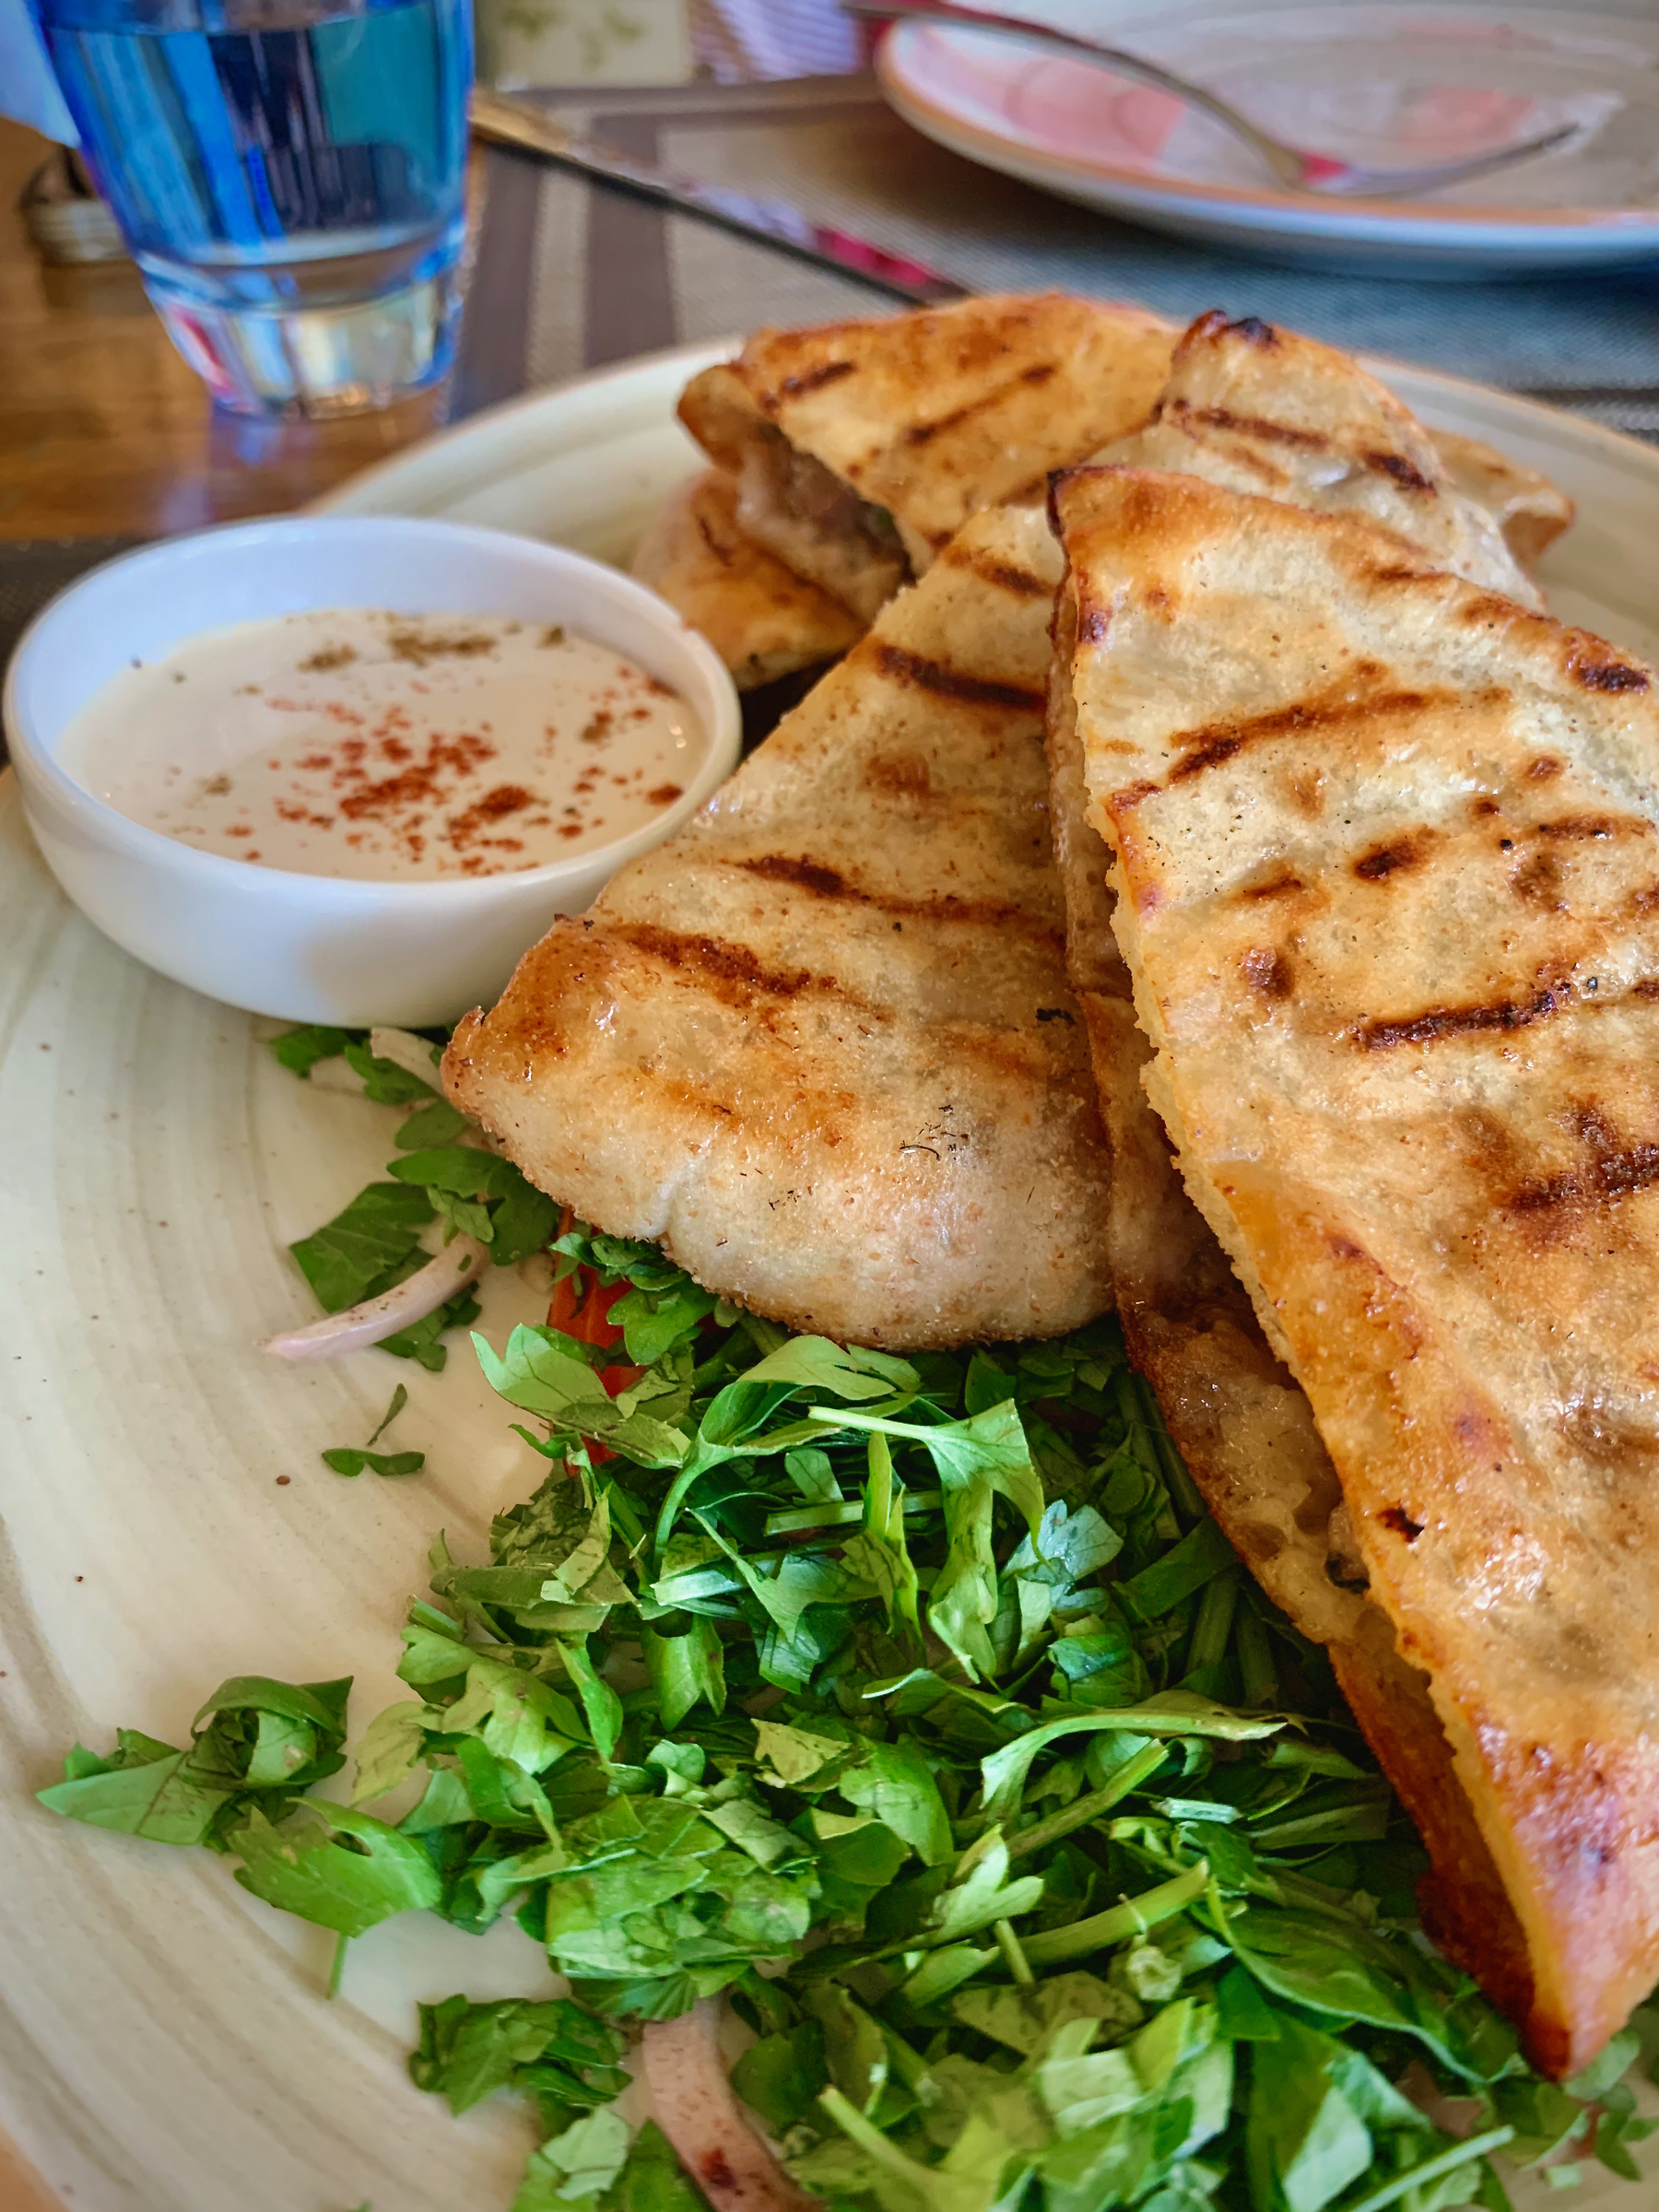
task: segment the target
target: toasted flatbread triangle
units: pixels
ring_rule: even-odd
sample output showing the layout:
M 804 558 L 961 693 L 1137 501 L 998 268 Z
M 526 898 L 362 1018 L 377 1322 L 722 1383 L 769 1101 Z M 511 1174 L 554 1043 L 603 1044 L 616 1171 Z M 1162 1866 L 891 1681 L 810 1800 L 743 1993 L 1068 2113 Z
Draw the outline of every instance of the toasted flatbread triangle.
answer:
M 796 1327 L 858 1343 L 913 1347 L 1065 1332 L 1111 1305 L 1104 1236 L 1108 1169 L 1083 1032 L 1065 979 L 1061 892 L 1050 861 L 1042 731 L 1050 606 L 1060 560 L 1041 512 L 982 517 L 782 724 L 687 831 L 620 871 L 586 917 L 560 921 L 524 958 L 498 1007 L 461 1023 L 444 1060 L 445 1086 L 542 1187 L 608 1231 L 658 1240 L 706 1286 Z
M 863 624 L 838 601 L 794 572 L 742 534 L 735 522 L 736 482 L 722 471 L 710 469 L 690 477 L 668 495 L 634 554 L 633 574 L 669 601 L 689 625 L 702 632 L 730 669 L 739 689 L 750 690 L 838 658 L 863 634 Z
M 1053 294 L 976 297 L 949 307 L 798 331 L 761 330 L 734 360 L 695 378 L 681 402 L 681 418 L 715 461 L 739 480 L 739 527 L 868 620 L 910 571 L 920 575 L 969 516 L 994 504 L 1040 493 L 1051 469 L 1077 461 L 1144 418 L 1167 374 L 1175 328 L 1142 308 Z
M 1069 587 L 1057 604 L 1049 729 L 1053 823 L 1067 911 L 1067 967 L 1086 1027 L 1112 1160 L 1106 1243 L 1119 1317 L 1132 1362 L 1151 1382 L 1173 1441 L 1220 1526 L 1270 1597 L 1303 1633 L 1325 1647 L 1344 1696 L 1423 1839 L 1432 1862 L 1418 1900 L 1425 1924 L 1443 1953 L 1477 1976 L 1512 2018 L 1529 2017 L 1533 1980 L 1521 1929 L 1457 1776 L 1422 1673 L 1400 1656 L 1391 1621 L 1366 1595 L 1339 1484 L 1304 1394 L 1266 1342 L 1249 1299 L 1210 1227 L 1188 1196 L 1142 1082 L 1152 1048 L 1135 1018 L 1130 976 L 1112 933 L 1108 848 L 1089 822 L 1072 678 L 1077 605 Z
M 1251 317 L 1232 322 L 1214 312 L 1197 318 L 1176 345 L 1168 381 L 1147 424 L 1094 458 L 1124 465 L 1194 474 L 1234 489 L 1370 519 L 1432 556 L 1435 564 L 1536 606 L 1542 602 L 1511 551 L 1494 515 L 1458 487 L 1431 436 L 1406 406 L 1347 354 Z
M 1305 1391 L 1339 1478 L 1370 1593 L 1429 1681 L 1462 1786 L 1523 1929 L 1533 1986 L 1526 2032 L 1540 2064 L 1569 2073 L 1597 2050 L 1659 1976 L 1659 1660 L 1651 1609 L 1659 1534 L 1659 723 L 1649 673 L 1605 643 L 1400 556 L 1372 530 L 1169 476 L 1105 469 L 1065 478 L 1054 500 L 1077 595 L 1075 700 L 1090 817 L 1118 857 L 1116 930 L 1156 1056 L 1148 1080 L 1191 1192 L 1238 1269 L 1269 1339 Z
M 1065 594 L 1057 613 L 1050 738 L 1056 852 L 1067 897 L 1069 971 L 1084 1014 L 1113 1161 L 1107 1247 L 1130 1357 L 1153 1384 L 1173 1438 L 1219 1522 L 1275 1601 L 1327 1650 L 1348 1701 L 1429 1844 L 1435 1869 L 1420 1904 L 1442 1949 L 1475 1969 L 1516 2018 L 1530 2009 L 1530 1971 L 1520 1930 L 1452 1765 L 1423 1675 L 1400 1658 L 1387 1618 L 1353 1587 L 1340 1488 L 1304 1395 L 1269 1347 L 1224 1253 L 1184 1192 L 1140 1079 L 1149 1048 L 1134 1018 L 1129 979 L 1112 932 L 1107 847 L 1088 824 L 1070 679 L 1076 597 Z M 1371 512 L 1476 577 L 1529 592 L 1486 520 L 1472 518 L 1422 427 L 1350 357 L 1285 332 L 1206 315 L 1183 335 L 1151 423 L 1105 450 L 1102 459 L 1157 459 L 1223 485 L 1271 483 L 1275 497 L 1318 511 Z
M 782 645 L 772 562 L 785 567 L 865 627 L 912 571 L 920 574 L 970 513 L 1040 492 L 1050 470 L 1077 462 L 1139 427 L 1162 394 L 1157 444 L 1111 456 L 1144 465 L 1190 468 L 1201 445 L 1206 472 L 1246 488 L 1371 511 L 1418 542 L 1432 524 L 1445 564 L 1525 597 L 1528 588 L 1503 549 L 1530 561 L 1571 518 L 1571 504 L 1544 477 L 1476 441 L 1425 430 L 1348 357 L 1263 324 L 1201 316 L 1170 359 L 1175 329 L 1140 308 L 1046 295 L 977 299 L 956 307 L 801 331 L 757 333 L 735 359 L 696 377 L 681 400 L 681 415 L 735 489 L 701 489 L 694 499 L 725 552 L 739 533 L 766 567 L 751 581 L 692 537 L 687 500 L 672 495 L 644 552 L 655 585 L 711 633 L 740 678 L 805 646 Z M 1203 417 L 1229 407 L 1234 418 L 1227 433 Z

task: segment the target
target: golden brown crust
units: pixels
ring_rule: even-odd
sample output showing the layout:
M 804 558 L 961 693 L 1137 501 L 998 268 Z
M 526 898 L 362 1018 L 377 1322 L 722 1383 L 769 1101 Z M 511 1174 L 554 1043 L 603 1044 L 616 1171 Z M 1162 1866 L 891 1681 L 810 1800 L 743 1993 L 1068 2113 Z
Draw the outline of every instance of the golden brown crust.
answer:
M 1122 870 L 1114 924 L 1157 1055 L 1148 1080 L 1188 1183 L 1309 1399 L 1339 1477 L 1373 1598 L 1394 1624 L 1402 1658 L 1426 1673 L 1460 1782 L 1524 1931 L 1534 1988 L 1525 2028 L 1536 2060 L 1559 2074 L 1585 2063 L 1659 1974 L 1659 1642 L 1649 1595 L 1659 1537 L 1659 724 L 1649 673 L 1608 645 L 1400 556 L 1372 530 L 1170 477 L 1100 469 L 1067 478 L 1055 499 L 1079 593 L 1076 688 L 1091 811 Z
M 863 625 L 845 607 L 755 544 L 736 527 L 736 484 L 721 470 L 710 469 L 688 479 L 668 495 L 635 552 L 633 574 L 669 601 L 688 624 L 705 636 L 730 669 L 739 689 L 747 691 L 840 658 L 863 633 Z
M 1366 517 L 1426 554 L 1441 566 L 1532 605 L 1542 604 L 1507 544 L 1494 514 L 1454 480 L 1434 439 L 1402 404 L 1348 355 L 1253 318 L 1233 322 L 1214 311 L 1198 318 L 1182 335 L 1150 421 L 1095 457 L 1100 462 L 1194 475 L 1230 488 L 1319 510 Z M 1503 457 L 1488 447 L 1489 488 L 1498 498 Z
M 977 297 L 950 307 L 795 331 L 761 330 L 735 360 L 696 378 L 681 402 L 681 418 L 712 457 L 744 485 L 740 526 L 866 617 L 898 584 L 902 562 L 883 587 L 878 575 L 880 544 L 865 535 L 854 560 L 848 550 L 861 531 L 853 503 L 835 509 L 823 481 L 783 477 L 780 449 L 815 465 L 858 501 L 890 516 L 912 570 L 920 575 L 969 516 L 995 503 L 1039 494 L 1051 469 L 1077 461 L 1144 418 L 1167 374 L 1174 327 L 1140 308 L 1056 294 Z
M 849 1341 L 915 1347 L 1066 1331 L 1111 1304 L 1104 1245 L 1107 1164 L 1083 1034 L 1065 981 L 1061 899 L 1049 858 L 1042 723 L 1049 608 L 1029 580 L 1058 577 L 1059 557 L 1039 512 L 982 517 L 965 535 L 962 553 L 900 598 L 682 835 L 619 872 L 586 918 L 561 921 L 525 957 L 499 1006 L 461 1024 L 444 1061 L 445 1085 L 542 1187 L 609 1231 L 660 1240 L 702 1283 L 792 1325 Z

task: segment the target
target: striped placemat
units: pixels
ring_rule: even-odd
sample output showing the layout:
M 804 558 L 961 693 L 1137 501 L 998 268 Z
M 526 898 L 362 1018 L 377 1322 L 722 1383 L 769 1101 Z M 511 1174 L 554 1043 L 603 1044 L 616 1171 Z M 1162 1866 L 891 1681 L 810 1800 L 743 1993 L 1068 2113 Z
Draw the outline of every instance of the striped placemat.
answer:
M 644 159 L 759 195 L 773 194 L 887 248 L 912 253 L 976 289 L 1063 288 L 1139 300 L 1182 321 L 1212 307 L 1278 321 L 1344 347 L 1394 355 L 1535 396 L 1642 436 L 1659 436 L 1659 271 L 1512 282 L 1422 283 L 1287 267 L 1136 229 L 997 176 L 930 144 L 886 109 L 868 76 L 747 85 L 535 94 L 563 120 Z M 884 294 L 513 155 L 495 159 L 462 375 L 461 405 L 467 408 L 641 351 L 753 327 L 881 311 Z

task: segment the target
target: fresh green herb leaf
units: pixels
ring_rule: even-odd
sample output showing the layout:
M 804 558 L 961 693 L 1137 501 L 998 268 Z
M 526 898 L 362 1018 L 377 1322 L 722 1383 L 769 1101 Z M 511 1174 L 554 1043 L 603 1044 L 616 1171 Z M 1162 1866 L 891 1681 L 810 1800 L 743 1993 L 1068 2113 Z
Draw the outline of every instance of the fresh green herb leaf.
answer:
M 512 1265 L 547 1246 L 557 1227 L 558 1210 L 552 1201 L 528 1182 L 520 1171 L 505 1158 L 471 1147 L 453 1144 L 412 1151 L 390 1164 L 390 1172 L 402 1182 L 424 1186 L 432 1210 L 442 1212 L 455 1226 L 489 1245 L 496 1265 Z
M 365 1095 L 372 1103 L 408 1104 L 435 1096 L 435 1082 L 426 1082 L 394 1061 L 376 1056 L 367 1042 L 347 1042 L 343 1049 L 347 1063 L 363 1081 Z
M 433 1218 L 433 1208 L 423 1193 L 398 1182 L 371 1183 L 331 1221 L 290 1247 L 291 1253 L 325 1312 L 344 1311 L 389 1288 L 417 1264 L 421 1229 Z
M 314 1800 L 276 1827 L 255 1805 L 244 1824 L 228 1830 L 225 1845 L 243 1861 L 236 1869 L 236 1879 L 264 1901 L 352 1938 L 398 1912 L 437 1906 L 442 1888 L 433 1863 L 417 1843 L 358 1809 Z
M 433 1098 L 418 1105 L 396 1131 L 394 1142 L 404 1152 L 447 1147 L 453 1144 L 470 1126 L 466 1116 L 444 1100 Z
M 324 1025 L 310 1024 L 297 1026 L 267 1041 L 269 1048 L 280 1065 L 298 1077 L 308 1079 L 312 1068 L 321 1061 L 341 1055 L 349 1044 L 366 1035 L 365 1031 L 354 1031 Z
M 686 2175 L 674 2149 L 654 2122 L 646 2121 L 635 2136 L 622 2169 L 602 2200 L 601 2212 L 706 2212 L 705 2198 Z
M 330 1469 L 342 1477 L 356 1477 L 367 1469 L 382 1477 L 403 1477 L 419 1472 L 425 1466 L 425 1453 L 415 1451 L 382 1454 L 371 1449 L 406 1405 L 408 1393 L 405 1385 L 398 1384 L 386 1411 L 363 1447 L 336 1447 L 324 1450 L 320 1456 Z
M 625 2036 L 568 1999 L 473 2002 L 455 1994 L 437 2005 L 420 2005 L 421 2041 L 409 2059 L 409 2071 L 418 2088 L 444 2097 L 455 2113 L 463 2113 L 499 2090 L 512 2087 L 571 2112 L 587 2111 L 607 2102 L 627 2087 Z
M 335 1447 L 326 1449 L 320 1455 L 330 1470 L 342 1477 L 356 1477 L 367 1470 L 384 1477 L 401 1477 L 419 1473 L 425 1466 L 425 1454 L 419 1450 L 381 1454 L 363 1448 Z
M 576 2121 L 532 2154 L 511 2212 L 597 2212 L 601 2198 L 622 2173 L 629 2143 L 628 2124 L 613 2112 L 604 2108 Z
M 76 1747 L 48 1801 L 76 1818 L 236 1852 L 250 1888 L 350 1938 L 385 1916 L 420 1907 L 474 1933 L 510 1912 L 572 1994 L 425 2006 L 414 2077 L 463 2112 L 496 2092 L 530 2100 L 549 2136 L 525 2171 L 520 2212 L 700 2212 L 700 2198 L 653 2127 L 633 2141 L 613 2110 L 625 2030 L 724 1992 L 758 2034 L 736 2082 L 782 2142 L 797 2182 L 841 2212 L 1504 2212 L 1494 2150 L 1530 2163 L 1564 2149 L 1630 2179 L 1650 2130 L 1621 2075 L 1636 2048 L 1625 2040 L 1565 2087 L 1533 2075 L 1494 2008 L 1426 1946 L 1411 1914 L 1421 1854 L 1336 1700 L 1328 1667 L 1242 1577 L 1107 1323 L 1055 1343 L 897 1359 L 785 1334 L 711 1297 L 653 1249 L 574 1225 L 556 1239 L 563 1312 L 608 1316 L 620 1346 L 527 1327 L 479 1359 L 550 1466 L 538 1490 L 494 1521 L 487 1561 L 432 1547 L 429 1602 L 411 1607 L 400 1672 L 415 1694 L 372 1721 L 358 1749 L 357 1798 L 418 1797 L 396 1826 L 300 1794 L 341 1763 L 345 1685 L 223 1684 L 184 1748 L 124 1731 L 108 1759 Z M 342 1295 L 419 1265 L 418 1233 L 433 1211 L 484 1226 L 509 1251 L 518 1194 L 492 1156 L 456 1143 L 435 1098 L 410 1117 L 408 1155 L 322 1255 Z M 1399 2085 L 1407 2061 L 1439 2097 L 1465 2100 L 1471 2133 L 1453 2139 Z M 416 1355 L 442 1359 L 435 1315 Z

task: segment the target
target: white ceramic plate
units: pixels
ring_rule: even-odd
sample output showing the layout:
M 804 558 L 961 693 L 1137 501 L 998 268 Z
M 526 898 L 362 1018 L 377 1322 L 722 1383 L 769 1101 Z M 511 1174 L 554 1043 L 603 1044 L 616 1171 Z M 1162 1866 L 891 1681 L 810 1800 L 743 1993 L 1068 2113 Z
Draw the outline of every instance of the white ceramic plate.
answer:
M 1368 202 L 1291 194 L 1271 183 L 1253 157 L 1214 123 L 1165 94 L 1088 64 L 1000 37 L 912 24 L 895 29 L 877 63 L 887 96 L 912 125 L 959 153 L 1065 196 L 1161 229 L 1291 258 L 1399 275 L 1502 274 L 1629 265 L 1659 255 L 1659 19 L 1652 13 L 1584 12 L 1527 0 L 1512 6 L 1376 5 L 1368 0 L 1259 0 L 1239 8 L 1219 0 L 1183 0 L 1154 10 L 1139 0 L 1054 11 L 1069 25 L 1137 52 L 1218 92 L 1277 135 L 1301 147 L 1380 167 L 1409 169 L 1518 141 L 1569 122 L 1581 126 L 1574 141 L 1514 169 L 1415 200 Z
M 253 1349 L 255 1338 L 311 1310 L 283 1247 L 335 1210 L 389 1158 L 395 1112 L 297 1083 L 272 1062 L 247 1018 L 161 981 L 119 952 L 64 901 L 34 853 L 8 781 L 0 786 L 0 1131 L 5 1132 L 6 1263 L 0 1295 L 0 2124 L 77 2212 L 443 2212 L 504 2207 L 527 2139 L 509 2110 L 486 2106 L 459 2123 L 403 2075 L 416 1997 L 535 1994 L 545 1983 L 537 1953 L 510 1924 L 480 1943 L 433 1923 L 393 1921 L 353 1947 L 340 1999 L 320 1994 L 331 1939 L 257 1903 L 214 1860 L 67 1824 L 30 1802 L 74 1738 L 106 1747 L 117 1723 L 180 1740 L 199 1700 L 226 1675 L 254 1670 L 301 1680 L 354 1673 L 353 1727 L 395 1697 L 396 1630 L 435 1532 L 478 1557 L 490 1513 L 533 1488 L 540 1465 L 512 1432 L 462 1345 L 437 1379 L 375 1351 L 311 1371 L 275 1367 Z M 685 378 L 719 350 L 701 347 L 627 367 L 478 418 L 381 468 L 333 500 L 338 510 L 436 513 L 514 527 L 620 558 L 650 507 L 692 460 L 671 410 Z M 1583 510 L 1545 570 L 1558 608 L 1642 653 L 1659 649 L 1659 453 L 1587 424 L 1428 373 L 1387 369 L 1391 382 L 1434 423 L 1493 439 L 1551 471 Z M 412 1394 L 394 1441 L 428 1452 L 429 1472 L 416 1480 L 344 1482 L 321 1467 L 322 1447 L 362 1441 L 400 1380 Z M 510 1275 L 488 1283 L 484 1325 L 493 1336 L 541 1309 L 535 1288 Z

